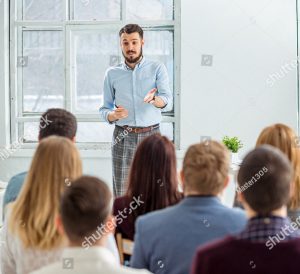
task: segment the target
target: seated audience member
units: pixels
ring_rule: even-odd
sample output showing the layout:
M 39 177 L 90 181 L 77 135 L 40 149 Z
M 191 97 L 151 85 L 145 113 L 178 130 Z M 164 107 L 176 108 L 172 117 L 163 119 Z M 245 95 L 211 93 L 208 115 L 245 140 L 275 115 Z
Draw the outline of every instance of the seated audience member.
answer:
M 239 198 L 242 202 L 249 218 L 247 226 L 243 231 L 236 235 L 217 241 L 199 249 L 196 254 L 192 267 L 191 274 L 218 274 L 222 273 L 239 274 L 247 274 L 264 273 L 281 274 L 285 273 L 292 274 L 298 274 L 300 267 L 300 234 L 296 223 L 291 223 L 289 218 L 287 218 L 287 203 L 289 202 L 290 190 L 290 186 L 293 179 L 293 172 L 292 167 L 287 157 L 279 150 L 269 145 L 262 145 L 251 152 L 245 157 L 238 174 L 238 184 L 241 190 L 239 193 Z M 300 217 L 296 220 L 300 223 Z
M 26 274 L 45 265 L 60 259 L 62 249 L 65 245 L 64 238 L 58 232 L 55 226 L 55 218 L 58 213 L 60 196 L 72 180 L 82 175 L 82 166 L 79 153 L 74 144 L 68 139 L 61 137 L 51 136 L 41 141 L 36 151 L 23 187 L 16 201 L 9 205 L 6 216 L 2 233 L 1 260 L 1 265 L 2 273 L 7 273 L 11 274 L 15 273 Z
M 184 194 L 185 198 L 178 204 L 171 207 L 144 215 L 137 219 L 134 249 L 131 261 L 131 266 L 137 268 L 146 268 L 154 273 L 180 274 L 189 273 L 191 263 L 197 247 L 211 241 L 242 230 L 245 226 L 246 222 L 246 217 L 243 211 L 239 209 L 231 209 L 222 204 L 219 197 L 229 182 L 229 154 L 225 146 L 215 141 L 210 141 L 192 145 L 187 151 L 183 163 L 183 169 L 181 173 Z
M 134 225 L 137 217 L 146 213 L 167 207 L 177 203 L 181 200 L 182 195 L 178 190 L 178 184 L 175 149 L 173 143 L 166 137 L 159 134 L 154 134 L 144 139 L 139 145 L 136 152 L 130 169 L 128 186 L 126 195 L 116 198 L 114 202 L 113 212 L 116 217 L 117 224 L 116 233 L 121 233 L 123 238 L 133 240 L 134 234 Z
M 300 215 L 300 148 L 297 136 L 293 129 L 283 124 L 275 124 L 264 129 L 259 136 L 257 141 L 256 146 L 259 146 L 264 144 L 268 144 L 275 147 L 279 149 L 287 156 L 291 163 L 294 171 L 292 189 L 291 194 L 290 201 L 288 205 L 288 215 L 294 222 Z
M 63 109 L 53 108 L 46 111 L 41 117 L 39 127 L 39 135 L 38 137 L 39 141 L 49 136 L 55 135 L 65 137 L 75 142 L 75 137 L 77 129 L 77 124 L 75 116 L 71 113 Z M 23 172 L 18 174 L 11 178 L 6 189 L 3 202 L 3 213 L 5 213 L 5 209 L 7 204 L 11 202 L 15 201 L 24 183 L 27 172 Z
M 137 273 L 143 274 L 151 273 L 145 270 L 137 270 L 118 265 L 113 255 L 105 247 L 105 243 L 109 234 L 114 232 L 114 221 L 111 212 L 111 202 L 112 196 L 106 184 L 95 177 L 83 176 L 73 182 L 63 195 L 60 208 L 60 217 L 57 218 L 57 224 L 62 234 L 66 234 L 68 241 L 68 247 L 63 251 L 62 260 L 35 271 L 33 274 L 56 274 L 69 272 L 75 274 L 90 274 L 94 273 L 103 274 L 132 274 Z M 87 244 L 87 238 L 93 238 L 92 245 Z M 68 264 L 64 263 L 64 260 L 68 260 Z

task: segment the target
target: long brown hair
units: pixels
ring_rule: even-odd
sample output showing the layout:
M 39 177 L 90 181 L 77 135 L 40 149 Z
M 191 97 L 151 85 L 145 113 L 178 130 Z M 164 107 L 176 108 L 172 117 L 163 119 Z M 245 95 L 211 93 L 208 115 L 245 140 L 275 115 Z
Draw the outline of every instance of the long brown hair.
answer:
M 12 210 L 9 219 L 9 228 L 11 232 L 17 234 L 26 249 L 28 247 L 47 250 L 61 246 L 64 242 L 64 238 L 57 230 L 55 224 L 55 219 L 59 211 L 59 205 L 60 197 L 65 189 L 71 181 L 82 175 L 82 165 L 79 153 L 74 144 L 67 138 L 55 136 L 44 138 L 39 144 L 32 161 L 31 166 L 20 194 L 16 201 L 12 205 Z
M 168 206 L 176 204 L 180 200 L 182 196 L 178 189 L 178 182 L 176 164 L 176 155 L 173 143 L 166 137 L 159 134 L 154 134 L 144 139 L 139 145 L 136 152 L 130 169 L 127 192 L 126 195 L 129 200 L 140 197 L 144 203 L 133 212 L 134 219 L 143 214 L 156 210 L 164 208 Z
M 300 169 L 300 151 L 298 145 L 299 145 L 297 141 L 297 136 L 293 129 L 283 124 L 274 124 L 264 129 L 259 136 L 256 143 L 256 147 L 264 144 L 268 144 L 278 148 L 287 156 L 291 163 L 293 167 L 294 171 L 294 176 L 293 180 L 294 186 L 294 191 L 292 196 L 290 200 L 289 209 L 296 209 L 300 207 L 300 173 L 299 175 Z

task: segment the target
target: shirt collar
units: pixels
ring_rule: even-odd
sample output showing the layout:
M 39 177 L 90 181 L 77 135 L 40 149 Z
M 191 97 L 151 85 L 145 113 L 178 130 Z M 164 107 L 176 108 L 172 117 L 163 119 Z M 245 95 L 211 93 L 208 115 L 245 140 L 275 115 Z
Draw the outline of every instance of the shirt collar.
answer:
M 117 262 L 114 256 L 107 248 L 99 246 L 92 246 L 87 249 L 80 247 L 69 247 L 64 249 L 62 256 L 62 258 L 71 258 L 75 261 L 94 261 L 105 262 L 112 265 L 116 265 L 118 263 Z
M 189 206 L 208 206 L 215 205 L 217 204 L 222 205 L 221 201 L 220 200 L 217 196 L 187 196 L 180 202 L 182 205 Z
M 289 240 L 293 238 L 298 238 L 300 235 L 299 229 L 295 229 L 294 230 L 289 218 L 280 217 L 276 216 L 269 215 L 271 216 L 257 216 L 249 219 L 245 229 L 240 233 L 236 237 L 240 239 L 248 240 L 258 242 L 263 242 L 267 241 L 270 237 L 278 235 L 285 233 L 284 240 Z

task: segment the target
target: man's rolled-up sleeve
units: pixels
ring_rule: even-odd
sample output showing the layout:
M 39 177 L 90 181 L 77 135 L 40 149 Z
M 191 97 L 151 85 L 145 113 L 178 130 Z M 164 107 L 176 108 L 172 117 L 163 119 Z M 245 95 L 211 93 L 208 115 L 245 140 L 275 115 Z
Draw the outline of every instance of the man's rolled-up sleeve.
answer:
M 111 111 L 113 110 L 114 106 L 115 98 L 115 94 L 111 81 L 109 73 L 109 69 L 105 74 L 103 90 L 103 104 L 100 108 L 99 111 L 102 118 L 107 122 L 111 124 L 113 123 L 108 120 L 108 116 Z
M 173 104 L 173 94 L 170 88 L 169 81 L 168 73 L 166 68 L 164 64 L 160 64 L 157 71 L 156 81 L 157 89 L 158 89 L 157 96 L 158 96 L 164 101 L 165 105 L 162 109 L 162 111 L 168 111 L 172 110 Z

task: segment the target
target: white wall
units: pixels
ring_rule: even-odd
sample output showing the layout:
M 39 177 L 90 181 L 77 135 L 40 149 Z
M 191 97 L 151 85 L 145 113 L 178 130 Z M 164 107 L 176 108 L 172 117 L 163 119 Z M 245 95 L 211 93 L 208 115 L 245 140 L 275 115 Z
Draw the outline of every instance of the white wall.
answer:
M 253 146 L 259 133 L 265 126 L 279 122 L 285 123 L 297 130 L 297 74 L 296 69 L 287 72 L 286 76 L 269 87 L 266 82 L 270 74 L 280 71 L 282 65 L 296 59 L 296 2 L 291 0 L 193 0 L 183 0 L 182 5 L 182 75 L 181 79 L 182 93 L 181 134 L 182 146 L 186 147 L 191 143 L 199 141 L 201 135 L 205 135 L 220 139 L 225 135 L 237 135 L 245 142 L 245 151 Z M 201 54 L 213 54 L 213 67 L 201 66 Z
M 276 81 L 271 88 L 267 84 L 268 75 L 282 71 L 281 67 L 286 63 L 290 64 L 296 57 L 296 18 L 295 1 L 286 0 L 183 0 L 181 4 L 182 41 L 181 48 L 181 145 L 182 151 L 178 151 L 178 166 L 180 166 L 184 150 L 192 143 L 199 142 L 202 135 L 209 136 L 216 139 L 220 139 L 226 134 L 239 136 L 245 144 L 244 152 L 250 149 L 255 143 L 256 138 L 263 127 L 276 122 L 283 122 L 297 129 L 297 79 L 296 70 L 287 71 L 280 80 Z M 110 152 L 93 151 L 95 152 L 83 151 L 84 173 L 97 175 L 111 184 L 111 165 Z M 17 151 L 6 161 L 0 161 L 0 180 L 7 180 L 14 174 L 28 169 L 32 152 Z M 213 54 L 213 67 L 201 66 L 201 54 Z M 1 99 L 0 124 L 2 130 L 4 121 L 3 104 Z M 3 57 L 1 41 L 0 50 L 0 65 Z M 1 65 L 0 70 L 1 88 L 3 69 Z

